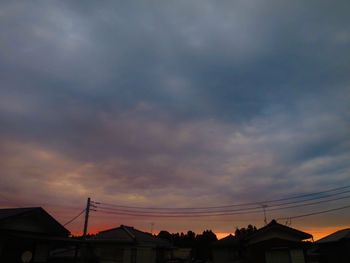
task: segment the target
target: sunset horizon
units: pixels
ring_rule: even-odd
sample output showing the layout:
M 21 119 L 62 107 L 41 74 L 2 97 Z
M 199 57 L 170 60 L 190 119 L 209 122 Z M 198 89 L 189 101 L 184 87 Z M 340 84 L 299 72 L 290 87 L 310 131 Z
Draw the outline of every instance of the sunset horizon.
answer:
M 0 2 L 0 208 L 41 207 L 74 235 L 82 235 L 86 224 L 88 234 L 124 225 L 131 226 L 144 232 L 156 234 L 163 230 L 173 233 L 192 231 L 198 234 L 211 229 L 220 239 L 250 225 L 260 228 L 275 220 L 281 228 L 290 227 L 294 240 L 304 242 L 311 233 L 315 241 L 339 230 L 350 228 L 350 28 L 350 1 L 260 1 L 256 0 L 218 1 L 211 0 L 123 1 L 13 1 Z

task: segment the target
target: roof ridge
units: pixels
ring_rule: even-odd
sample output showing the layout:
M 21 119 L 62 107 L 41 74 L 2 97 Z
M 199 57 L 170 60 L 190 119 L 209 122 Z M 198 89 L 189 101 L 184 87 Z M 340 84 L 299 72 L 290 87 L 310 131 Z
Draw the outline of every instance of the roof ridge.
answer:
M 121 225 L 121 227 L 132 239 L 136 241 L 136 236 L 132 233 L 131 232 L 128 228 L 132 228 L 133 229 L 132 227 L 124 226 L 126 225 Z
M 116 227 L 104 230 L 98 232 L 98 234 L 101 233 L 103 233 L 115 230 L 121 227 L 119 226 L 120 227 Z
M 346 239 L 350 238 L 350 228 L 343 228 L 345 229 L 340 229 L 321 238 L 316 241 L 316 243 L 321 243 L 336 242 L 342 239 Z
M 0 208 L 0 210 L 31 210 L 43 208 L 39 206 L 34 206 L 32 207 L 12 207 L 4 208 Z
M 305 238 L 303 239 L 312 238 L 314 237 L 310 234 L 301 230 L 278 223 L 274 218 L 271 222 L 264 226 L 258 229 L 254 232 L 247 236 L 246 238 L 249 239 L 267 230 L 271 227 L 277 226 L 275 227 L 281 227 L 290 231 L 294 231 L 294 232 L 304 236 Z
M 41 207 L 22 207 L 20 208 L 0 208 L 0 216 L 2 213 L 2 218 L 0 218 L 0 220 L 9 220 L 15 217 L 33 213 L 40 213 L 45 214 L 46 218 L 47 218 L 54 224 L 59 228 L 64 231 L 68 236 L 71 232 L 67 229 L 60 223 L 49 213 L 43 208 Z M 8 213 L 7 215 L 5 214 Z
M 42 207 L 22 207 L 20 208 L 0 208 L 0 213 L 3 212 L 16 212 L 7 216 L 6 218 L 10 218 L 16 216 L 17 216 L 33 211 L 43 209 Z

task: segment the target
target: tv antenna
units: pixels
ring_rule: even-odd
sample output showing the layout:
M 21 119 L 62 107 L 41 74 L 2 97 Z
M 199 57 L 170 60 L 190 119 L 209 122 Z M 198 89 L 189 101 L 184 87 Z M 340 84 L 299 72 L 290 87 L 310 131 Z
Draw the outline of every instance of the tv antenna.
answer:
M 260 205 L 262 206 L 264 215 L 264 224 L 267 225 L 266 209 L 268 206 L 269 205 L 264 204 Z

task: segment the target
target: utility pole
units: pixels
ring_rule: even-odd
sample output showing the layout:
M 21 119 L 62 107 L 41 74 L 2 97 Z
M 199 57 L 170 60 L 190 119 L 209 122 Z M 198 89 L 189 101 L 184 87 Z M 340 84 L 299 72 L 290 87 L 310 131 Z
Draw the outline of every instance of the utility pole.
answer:
M 85 211 L 85 220 L 84 225 L 83 238 L 84 240 L 87 234 L 88 224 L 88 222 L 90 209 L 91 203 L 91 201 L 90 196 L 87 200 L 87 203 Z

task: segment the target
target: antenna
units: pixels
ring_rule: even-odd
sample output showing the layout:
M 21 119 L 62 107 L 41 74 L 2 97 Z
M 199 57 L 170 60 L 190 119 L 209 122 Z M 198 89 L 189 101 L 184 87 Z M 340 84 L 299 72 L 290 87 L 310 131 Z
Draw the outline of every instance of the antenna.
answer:
M 267 225 L 266 210 L 266 208 L 269 206 L 265 204 L 262 204 L 263 211 L 264 215 L 264 224 Z
M 151 229 L 151 231 L 150 231 L 153 236 L 153 228 L 155 224 L 156 223 L 152 222 L 150 223 Z
M 290 226 L 292 225 L 292 219 L 290 216 L 287 220 L 287 224 L 285 225 Z

